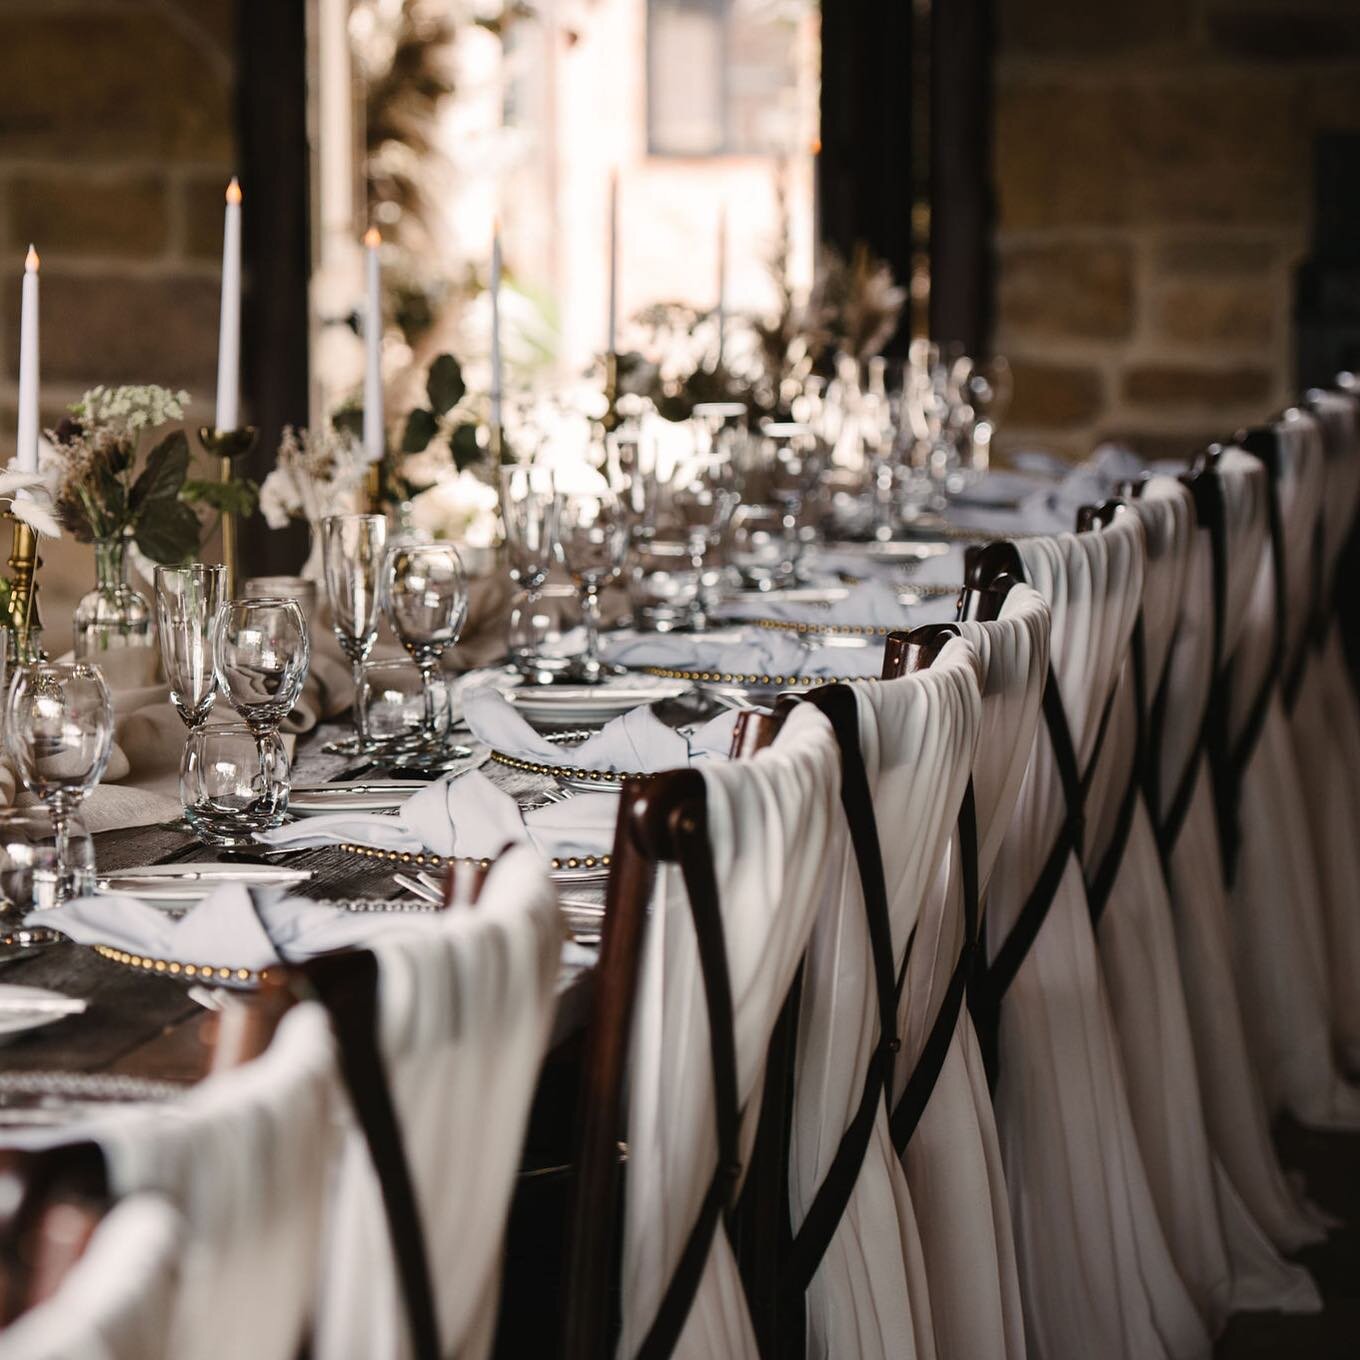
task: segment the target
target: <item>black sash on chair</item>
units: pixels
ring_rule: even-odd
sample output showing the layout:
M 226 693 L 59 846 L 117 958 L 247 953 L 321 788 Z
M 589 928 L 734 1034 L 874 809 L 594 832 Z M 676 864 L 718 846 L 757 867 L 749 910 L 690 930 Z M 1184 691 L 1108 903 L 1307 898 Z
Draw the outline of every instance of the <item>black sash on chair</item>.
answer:
M 379 1184 L 416 1360 L 440 1360 L 438 1325 L 424 1231 L 397 1115 L 378 1042 L 377 992 L 378 962 L 370 951 L 356 951 L 321 956 L 304 964 L 301 970 L 327 1011 L 337 1039 L 340 1068 L 356 1120 L 363 1133 Z
M 855 1115 L 842 1136 L 834 1158 L 792 1243 L 788 1279 L 790 1293 L 799 1300 L 812 1280 L 846 1208 L 864 1162 L 875 1116 L 888 1084 L 894 1054 L 901 1046 L 896 1034 L 896 995 L 890 920 L 881 851 L 871 795 L 858 736 L 858 706 L 852 689 L 841 684 L 818 688 L 805 697 L 829 719 L 841 750 L 842 766 L 841 797 L 859 870 L 866 910 L 879 1007 L 879 1041 L 868 1063 L 863 1092 Z
M 739 1134 L 741 1113 L 738 1103 L 733 1003 L 719 896 L 702 801 L 678 812 L 670 828 L 676 859 L 682 872 L 694 924 L 708 1016 L 718 1150 L 717 1167 L 656 1315 L 637 1353 L 638 1360 L 663 1360 L 672 1354 L 690 1310 L 722 1215 L 731 1205 L 741 1178 Z
M 976 808 L 973 783 L 970 777 L 958 817 L 961 880 L 964 915 L 964 936 L 957 962 L 917 1062 L 891 1115 L 890 1128 L 893 1144 L 899 1156 L 903 1154 L 926 1108 L 940 1075 L 958 1020 L 975 961 L 979 928 L 978 858 Z

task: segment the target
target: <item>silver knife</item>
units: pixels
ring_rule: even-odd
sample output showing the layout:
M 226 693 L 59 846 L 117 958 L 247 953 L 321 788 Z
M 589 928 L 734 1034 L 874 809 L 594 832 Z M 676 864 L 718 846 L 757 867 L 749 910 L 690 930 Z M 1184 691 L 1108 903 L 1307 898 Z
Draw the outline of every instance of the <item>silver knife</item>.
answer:
M 19 997 L 0 994 L 0 1014 L 69 1015 L 82 1013 L 87 1009 L 88 1001 L 78 998 L 34 997 Z

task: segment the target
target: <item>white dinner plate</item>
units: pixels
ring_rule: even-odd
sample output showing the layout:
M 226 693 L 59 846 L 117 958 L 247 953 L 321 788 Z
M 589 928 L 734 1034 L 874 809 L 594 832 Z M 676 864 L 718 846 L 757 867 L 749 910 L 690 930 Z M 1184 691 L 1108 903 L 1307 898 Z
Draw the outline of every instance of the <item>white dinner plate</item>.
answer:
M 94 891 L 96 895 L 132 896 L 149 904 L 171 909 L 188 909 L 225 883 L 238 882 L 250 886 L 290 887 L 311 878 L 311 870 L 285 868 L 280 866 L 226 863 L 200 863 L 184 865 L 150 865 L 114 871 L 96 876 Z
M 53 1024 L 69 1016 L 83 1013 L 88 1005 L 83 999 L 67 997 L 60 993 L 37 987 L 17 985 L 0 985 L 0 1043 L 20 1035 Z
M 633 675 L 620 683 L 606 683 L 598 685 L 526 685 L 507 690 L 504 697 L 529 723 L 556 724 L 601 724 L 641 706 L 683 694 L 689 686 L 681 682 L 648 683 Z
M 374 813 L 389 811 L 401 806 L 423 786 L 419 781 L 360 781 L 355 781 L 294 787 L 289 796 L 289 812 L 298 817 L 307 817 L 339 812 Z

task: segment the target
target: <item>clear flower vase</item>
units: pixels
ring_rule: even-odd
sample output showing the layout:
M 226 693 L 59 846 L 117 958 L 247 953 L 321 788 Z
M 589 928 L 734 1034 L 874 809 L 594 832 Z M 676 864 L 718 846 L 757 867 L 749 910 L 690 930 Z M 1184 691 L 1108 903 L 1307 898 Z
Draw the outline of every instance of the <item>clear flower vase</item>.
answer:
M 96 586 L 79 601 L 75 611 L 73 647 L 75 658 L 98 662 L 109 653 L 137 649 L 151 649 L 154 645 L 152 607 L 147 599 L 127 581 L 126 540 L 121 537 L 95 541 Z

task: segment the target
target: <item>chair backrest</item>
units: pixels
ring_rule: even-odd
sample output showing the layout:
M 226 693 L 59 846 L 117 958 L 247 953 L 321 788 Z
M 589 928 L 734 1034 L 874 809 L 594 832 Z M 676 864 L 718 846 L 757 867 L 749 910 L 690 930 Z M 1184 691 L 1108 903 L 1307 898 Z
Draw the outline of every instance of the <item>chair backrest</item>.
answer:
M 1323 584 L 1324 599 L 1330 600 L 1337 565 L 1355 521 L 1360 499 L 1360 390 L 1331 391 L 1314 388 L 1306 394 L 1304 403 L 1318 418 L 1321 424 L 1327 472 L 1324 511 L 1325 534 L 1324 551 L 1325 580 Z
M 399 1139 L 398 1150 L 374 1140 L 363 1107 L 358 1112 L 367 1140 L 354 1129 L 344 1139 L 334 1183 L 313 1351 L 316 1357 L 407 1356 L 431 1346 L 434 1355 L 476 1356 L 490 1351 L 497 1300 L 501 1247 L 527 1116 L 549 1036 L 563 931 L 552 888 L 536 853 L 527 846 L 509 851 L 494 864 L 473 910 L 446 912 L 420 929 L 395 933 L 369 950 L 377 1052 Z M 423 1254 L 433 1315 L 412 1326 L 408 1285 L 413 1236 Z M 393 1216 L 391 1157 L 399 1157 L 413 1203 Z M 379 1091 L 356 1089 L 352 1068 L 347 1077 L 357 1105 L 384 1098 Z M 341 1029 L 341 1062 L 350 1061 L 352 1037 Z
M 770 745 L 750 758 L 626 783 L 622 796 L 583 1078 L 577 1207 L 572 1226 L 567 1355 L 597 1358 L 613 1349 L 609 1295 L 621 1271 L 619 1355 L 669 1355 L 678 1344 L 713 1355 L 749 1352 L 755 1339 L 723 1213 L 734 1203 L 754 1138 L 756 1105 L 770 1038 L 803 954 L 821 898 L 825 863 L 844 829 L 839 807 L 840 755 L 828 723 L 809 706 L 798 706 Z M 626 1128 L 629 1157 L 619 1253 L 611 1209 L 618 1184 L 617 1145 Z
M 96 1136 L 107 1166 L 109 1188 L 116 1197 L 152 1191 L 170 1200 L 184 1218 L 187 1236 L 170 1327 L 170 1353 L 185 1360 L 244 1355 L 293 1360 L 307 1335 L 313 1307 L 338 1089 L 334 1047 L 325 1013 L 316 1005 L 302 1003 L 285 1015 L 269 1048 L 253 1062 L 205 1080 L 169 1110 L 135 1110 L 102 1126 Z
M 181 1257 L 186 1248 L 183 1219 L 167 1202 L 153 1195 L 134 1195 L 115 1206 L 98 1224 L 89 1243 L 50 1298 L 40 1301 L 0 1334 L 0 1360 L 173 1360 L 182 1353 L 171 1348 L 170 1325 L 177 1308 Z

